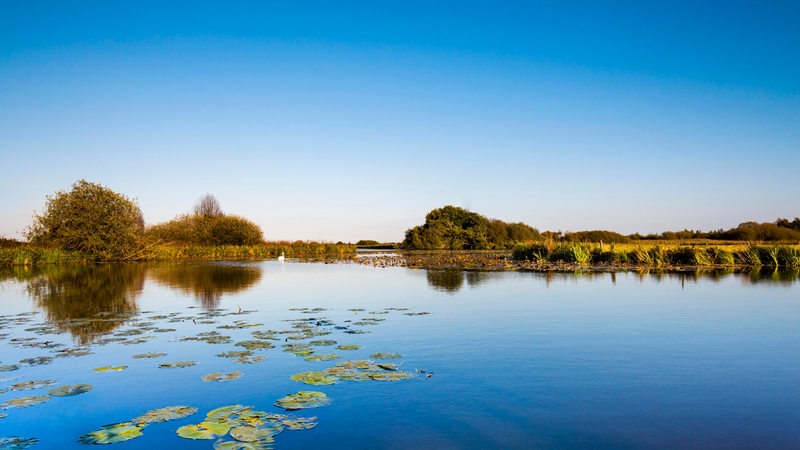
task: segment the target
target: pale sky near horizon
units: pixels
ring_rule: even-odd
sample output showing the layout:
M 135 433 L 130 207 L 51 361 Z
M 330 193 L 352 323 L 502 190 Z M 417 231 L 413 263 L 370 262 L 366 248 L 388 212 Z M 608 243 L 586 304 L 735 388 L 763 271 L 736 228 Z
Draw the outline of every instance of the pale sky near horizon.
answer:
M 451 204 L 506 221 L 522 221 L 542 230 L 608 229 L 624 233 L 729 228 L 750 220 L 764 222 L 800 216 L 800 3 L 796 1 L 670 2 L 398 2 L 78 2 L 2 1 L 0 15 L 0 236 L 18 238 L 48 196 L 80 179 L 97 182 L 137 200 L 149 225 L 190 211 L 205 193 L 215 194 L 225 212 L 243 216 L 261 225 L 267 240 L 398 241 L 432 209 Z

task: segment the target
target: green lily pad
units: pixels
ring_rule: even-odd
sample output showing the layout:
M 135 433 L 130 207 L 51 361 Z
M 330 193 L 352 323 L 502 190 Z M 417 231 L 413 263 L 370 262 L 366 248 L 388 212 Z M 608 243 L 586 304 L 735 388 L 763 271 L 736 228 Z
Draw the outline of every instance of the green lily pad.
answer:
M 307 371 L 305 372 L 301 372 L 294 374 L 290 377 L 291 380 L 304 383 L 310 385 L 327 385 L 336 384 L 337 378 L 329 375 L 323 372 L 313 371 Z
M 408 379 L 413 376 L 405 372 L 399 371 L 386 371 L 384 372 L 370 372 L 368 375 L 370 379 L 378 381 L 396 381 Z
M 88 392 L 92 389 L 92 385 L 88 384 L 77 384 L 73 385 L 66 385 L 51 389 L 47 393 L 52 396 L 62 397 L 73 396 L 81 394 Z
M 19 369 L 19 366 L 17 365 L 12 364 L 10 365 L 0 365 L 0 372 L 5 372 L 17 370 Z
M 155 352 L 149 352 L 151 353 L 146 353 L 134 355 L 133 354 L 132 358 L 137 359 L 148 359 L 159 358 L 167 355 L 165 354 L 167 353 Z
M 238 342 L 234 345 L 246 348 L 248 350 L 256 350 L 269 349 L 274 348 L 274 345 L 268 342 L 261 340 L 250 340 Z
M 8 416 L 8 414 L 4 413 L 0 413 L 0 419 L 4 418 Z
M 305 358 L 303 358 L 307 361 L 330 361 L 335 360 L 340 358 L 340 356 L 336 354 L 321 354 L 317 355 L 312 355 Z
M 232 438 L 238 441 L 251 443 L 261 441 L 272 438 L 274 434 L 271 429 L 263 429 L 248 425 L 235 427 L 230 429 L 230 434 Z
M 336 347 L 339 350 L 347 351 L 358 350 L 362 348 L 362 346 L 353 344 L 349 344 L 347 345 L 340 345 Z
M 327 405 L 330 401 L 325 393 L 314 391 L 300 391 L 294 394 L 290 394 L 276 401 L 274 405 L 286 410 L 295 410 L 311 408 L 315 408 Z
M 181 427 L 177 429 L 176 433 L 181 437 L 188 439 L 197 440 L 210 440 L 215 438 L 218 436 L 216 434 L 207 429 L 202 427 L 198 424 L 196 425 L 186 425 Z
M 38 443 L 39 439 L 35 437 L 31 438 L 9 437 L 7 438 L 0 438 L 0 449 L 5 450 L 23 450 Z
M 316 351 L 308 345 L 304 344 L 283 344 L 284 352 L 292 353 L 298 356 L 308 356 L 314 353 Z
M 42 403 L 50 400 L 50 396 L 27 396 L 8 400 L 0 405 L 0 408 L 5 409 L 16 407 L 21 407 L 19 408 L 27 407 Z
M 274 447 L 274 440 L 270 438 L 261 441 L 255 442 L 225 441 L 219 440 L 214 443 L 214 450 L 272 450 Z
M 287 418 L 281 422 L 287 429 L 292 430 L 306 430 L 311 429 L 317 426 L 318 422 L 317 417 L 295 418 Z
M 234 372 L 228 373 L 214 372 L 210 374 L 203 376 L 201 379 L 206 382 L 219 381 L 219 382 L 224 381 L 228 381 L 235 380 L 240 378 L 243 372 L 236 371 Z
M 337 342 L 332 340 L 317 340 L 309 342 L 309 345 L 314 346 L 331 346 L 337 344 Z
M 121 371 L 127 369 L 128 366 L 103 366 L 94 369 L 94 372 L 98 372 L 103 373 L 101 372 L 117 371 Z
M 234 405 L 229 405 L 217 408 L 207 413 L 207 419 L 218 419 L 227 418 L 232 415 L 239 414 L 244 411 L 251 408 L 238 404 Z
M 33 366 L 46 365 L 52 363 L 53 358 L 48 356 L 41 356 L 37 357 L 31 358 L 26 358 L 18 361 L 23 364 L 27 364 Z
M 78 357 L 93 354 L 89 349 L 80 347 L 78 348 L 70 348 L 59 350 L 55 352 L 56 357 Z
M 402 358 L 402 355 L 398 353 L 374 353 L 370 355 L 370 357 L 376 359 L 393 359 Z
M 17 383 L 10 386 L 10 389 L 15 391 L 22 390 L 28 390 L 37 389 L 49 386 L 55 384 L 56 382 L 52 380 L 33 380 L 29 381 Z
M 79 442 L 86 444 L 110 444 L 127 441 L 133 439 L 142 435 L 142 427 L 136 425 L 131 422 L 124 422 L 103 426 L 100 430 L 91 432 L 80 436 Z
M 166 363 L 161 363 L 158 368 L 165 368 L 169 369 L 176 368 L 184 368 L 196 365 L 196 361 L 178 361 L 174 362 Z
M 230 358 L 235 358 L 252 355 L 254 353 L 251 351 L 229 351 L 222 353 L 217 354 L 215 355 L 219 357 Z
M 265 360 L 266 359 L 262 356 L 244 356 L 237 358 L 232 362 L 237 363 L 254 364 L 259 363 Z
M 132 422 L 141 426 L 145 426 L 152 423 L 169 421 L 184 418 L 194 414 L 197 412 L 197 408 L 185 406 L 169 406 L 151 410 L 138 417 L 132 419 Z

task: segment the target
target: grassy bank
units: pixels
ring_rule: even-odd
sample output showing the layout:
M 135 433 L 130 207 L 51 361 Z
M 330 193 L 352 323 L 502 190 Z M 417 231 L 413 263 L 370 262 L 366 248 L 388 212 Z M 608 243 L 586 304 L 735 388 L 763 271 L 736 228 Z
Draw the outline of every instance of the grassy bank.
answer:
M 287 242 L 272 242 L 255 245 L 234 245 L 212 246 L 172 244 L 156 244 L 148 247 L 127 260 L 132 261 L 172 261 L 195 260 L 220 260 L 271 259 L 283 254 L 288 258 L 346 258 L 356 255 L 356 245 L 297 241 Z M 30 266 L 54 264 L 101 262 L 98 258 L 81 252 L 25 245 L 9 247 L 0 247 L 0 266 Z
M 794 268 L 800 266 L 800 250 L 797 245 L 757 245 L 735 244 L 726 245 L 698 244 L 689 246 L 678 243 L 665 243 L 653 245 L 627 244 L 608 245 L 576 243 L 546 243 L 517 247 L 512 254 L 512 260 L 536 263 L 566 263 L 584 265 L 609 265 L 659 267 L 681 267 L 732 266 L 736 265 L 757 267 L 761 266 Z

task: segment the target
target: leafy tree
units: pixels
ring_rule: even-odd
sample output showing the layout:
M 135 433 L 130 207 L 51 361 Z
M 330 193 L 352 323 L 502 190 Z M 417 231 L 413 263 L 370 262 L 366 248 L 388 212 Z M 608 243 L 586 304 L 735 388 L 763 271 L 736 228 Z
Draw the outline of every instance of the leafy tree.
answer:
M 217 217 L 223 215 L 221 208 L 218 201 L 214 196 L 210 194 L 206 194 L 199 202 L 195 207 L 194 211 L 196 216 L 209 217 Z
M 76 250 L 85 252 L 95 256 L 102 260 L 117 260 L 132 257 L 141 247 L 144 228 L 144 220 L 140 209 L 134 201 L 103 186 L 80 179 L 72 185 L 72 190 L 68 192 L 58 191 L 52 197 L 48 196 L 44 212 L 40 215 L 34 215 L 33 224 L 26 230 L 26 236 L 30 242 L 35 244 L 56 246 L 68 250 Z

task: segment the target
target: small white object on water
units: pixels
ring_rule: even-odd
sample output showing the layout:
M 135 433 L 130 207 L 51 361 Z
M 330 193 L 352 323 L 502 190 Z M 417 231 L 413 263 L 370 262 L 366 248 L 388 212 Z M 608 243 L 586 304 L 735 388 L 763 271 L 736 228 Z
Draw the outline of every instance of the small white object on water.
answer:
M 281 255 L 277 258 L 279 262 L 284 262 L 285 260 L 284 252 L 281 252 Z

